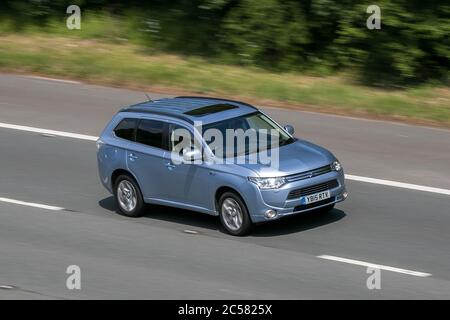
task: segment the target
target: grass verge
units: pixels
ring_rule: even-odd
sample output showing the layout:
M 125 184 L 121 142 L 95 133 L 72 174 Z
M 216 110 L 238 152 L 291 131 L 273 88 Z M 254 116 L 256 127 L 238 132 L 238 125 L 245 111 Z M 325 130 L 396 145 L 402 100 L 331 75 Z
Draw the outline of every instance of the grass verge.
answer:
M 45 36 L 36 34 L 12 34 L 0 36 L 0 70 L 8 72 L 20 72 L 82 80 L 87 82 L 161 92 L 203 94 L 242 99 L 261 105 L 292 108 L 296 109 L 389 120 L 450 128 L 450 88 L 427 86 L 397 90 L 385 90 L 366 87 L 356 84 L 351 78 L 343 76 L 329 77 L 313 77 L 292 73 L 277 74 L 258 69 L 214 64 L 200 58 L 184 57 L 157 53 L 119 38 L 116 42 L 65 37 Z

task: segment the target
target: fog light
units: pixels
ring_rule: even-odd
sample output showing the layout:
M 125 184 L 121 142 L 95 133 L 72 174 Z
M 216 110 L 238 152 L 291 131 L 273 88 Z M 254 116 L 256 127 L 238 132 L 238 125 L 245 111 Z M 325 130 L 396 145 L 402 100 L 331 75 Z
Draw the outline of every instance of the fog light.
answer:
M 331 166 L 333 170 L 338 172 L 341 171 L 342 167 L 340 163 L 338 161 L 334 161 L 331 165 Z
M 277 216 L 277 212 L 275 210 L 271 209 L 267 210 L 265 213 L 265 217 L 269 219 L 275 218 Z
M 345 191 L 342 195 L 344 200 L 345 199 L 348 197 L 348 192 Z

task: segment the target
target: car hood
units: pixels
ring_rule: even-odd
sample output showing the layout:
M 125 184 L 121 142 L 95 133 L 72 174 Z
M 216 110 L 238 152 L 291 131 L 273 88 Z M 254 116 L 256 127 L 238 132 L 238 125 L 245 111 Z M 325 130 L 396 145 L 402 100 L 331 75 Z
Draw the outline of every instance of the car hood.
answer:
M 249 163 L 250 156 L 245 156 L 245 161 L 239 161 L 239 166 L 247 168 L 253 171 L 260 177 L 273 177 L 289 175 L 307 171 L 328 165 L 336 159 L 331 152 L 319 146 L 304 140 L 297 139 L 295 142 L 278 148 L 279 157 L 276 156 L 276 152 L 272 151 L 268 153 L 269 156 L 273 155 L 274 161 L 270 164 L 261 163 L 260 157 L 263 152 L 258 154 L 258 163 Z M 276 161 L 277 157 L 280 161 Z

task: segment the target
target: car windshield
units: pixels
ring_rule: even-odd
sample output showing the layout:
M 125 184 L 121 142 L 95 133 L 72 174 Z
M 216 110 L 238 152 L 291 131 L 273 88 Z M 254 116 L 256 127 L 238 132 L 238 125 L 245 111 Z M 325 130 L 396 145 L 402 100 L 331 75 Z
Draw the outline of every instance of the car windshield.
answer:
M 286 145 L 291 143 L 295 140 L 290 136 L 272 120 L 269 117 L 259 112 L 254 113 L 213 123 L 205 125 L 201 129 L 205 141 L 216 156 L 231 157 L 240 156 L 271 149 L 272 148 Z M 220 134 L 222 138 L 218 137 Z

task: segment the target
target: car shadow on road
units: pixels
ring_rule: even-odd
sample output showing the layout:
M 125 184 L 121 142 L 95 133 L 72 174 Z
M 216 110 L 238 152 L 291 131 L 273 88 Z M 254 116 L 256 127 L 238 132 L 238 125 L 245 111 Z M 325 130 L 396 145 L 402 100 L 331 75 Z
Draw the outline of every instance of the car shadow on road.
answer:
M 259 224 L 254 230 L 251 235 L 255 237 L 269 237 L 288 234 L 301 232 L 314 229 L 337 222 L 346 216 L 345 212 L 336 208 L 328 212 L 317 212 L 311 211 L 286 217 L 272 222 Z
M 189 227 L 195 227 L 221 231 L 221 226 L 217 217 L 193 211 L 185 210 L 177 208 L 157 205 L 146 205 L 146 212 L 142 218 L 164 221 L 179 224 L 185 229 L 189 229 Z M 99 200 L 99 205 L 106 210 L 116 212 L 114 213 L 120 214 L 115 202 L 114 197 L 111 196 L 100 201 Z
M 327 213 L 306 212 L 302 214 L 298 214 L 268 223 L 264 223 L 256 225 L 249 237 L 269 237 L 300 232 L 317 228 L 334 223 L 344 218 L 347 215 L 342 210 L 334 209 Z M 221 225 L 218 217 L 213 216 L 192 211 L 164 206 L 154 205 L 147 205 L 147 213 L 142 217 L 144 218 L 173 223 L 183 226 L 184 229 L 189 229 L 189 227 L 198 228 L 202 228 L 217 231 L 226 234 L 226 232 Z M 119 213 L 113 197 L 112 196 L 99 201 L 99 205 L 106 210 Z

